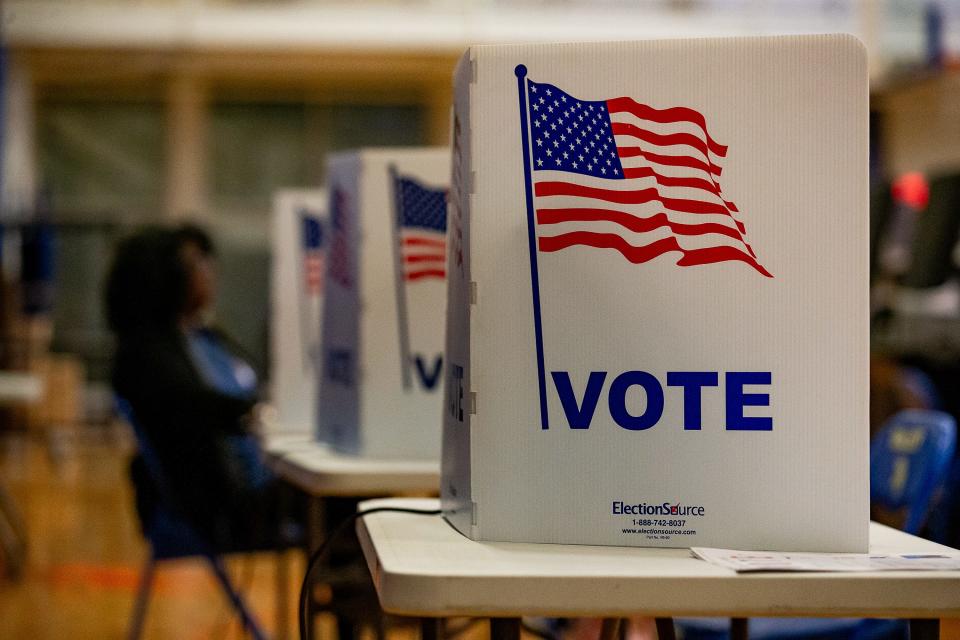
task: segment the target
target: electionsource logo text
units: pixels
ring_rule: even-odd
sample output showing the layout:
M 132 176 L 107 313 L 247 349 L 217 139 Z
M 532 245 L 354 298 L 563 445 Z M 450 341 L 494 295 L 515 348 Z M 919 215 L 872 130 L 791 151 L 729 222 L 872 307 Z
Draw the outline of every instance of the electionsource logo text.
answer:
M 679 503 L 673 504 L 669 502 L 655 503 L 641 503 L 631 504 L 620 501 L 614 501 L 612 504 L 612 515 L 659 515 L 682 516 L 705 516 L 705 507 L 697 505 L 684 505 Z

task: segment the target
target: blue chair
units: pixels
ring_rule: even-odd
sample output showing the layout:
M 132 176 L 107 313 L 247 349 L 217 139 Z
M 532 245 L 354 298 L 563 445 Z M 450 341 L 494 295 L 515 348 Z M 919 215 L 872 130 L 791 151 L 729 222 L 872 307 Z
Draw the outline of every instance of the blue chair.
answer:
M 151 480 L 155 486 L 159 497 L 158 503 L 153 512 L 144 524 L 145 535 L 151 545 L 151 552 L 141 576 L 133 617 L 128 634 L 129 640 L 135 640 L 141 636 L 154 574 L 157 562 L 161 560 L 200 556 L 206 559 L 226 595 L 241 618 L 245 628 L 255 640 L 266 640 L 266 637 L 238 591 L 231 582 L 222 559 L 211 546 L 180 513 L 159 459 L 146 435 L 136 419 L 131 405 L 119 397 L 116 401 L 117 412 L 131 427 L 136 439 L 138 449 Z
M 943 412 L 923 410 L 904 410 L 892 417 L 876 436 L 871 447 L 871 505 L 875 511 L 885 514 L 900 515 L 900 528 L 907 533 L 918 534 L 926 521 L 930 510 L 946 480 L 956 447 L 956 424 L 952 416 Z
M 960 543 L 960 459 L 955 458 L 952 464 L 939 499 L 931 512 L 925 527 L 925 532 L 932 541 L 948 546 L 957 547 Z
M 888 420 L 872 441 L 870 454 L 871 504 L 873 512 L 898 521 L 897 526 L 907 533 L 918 534 L 926 521 L 930 508 L 947 477 L 956 446 L 957 432 L 956 422 L 951 415 L 937 411 L 912 409 L 901 411 Z M 752 640 L 875 640 L 907 637 L 907 626 L 904 621 L 871 619 L 755 618 L 749 620 L 749 635 Z M 731 620 L 724 618 L 684 618 L 676 621 L 684 640 L 725 640 L 731 637 Z

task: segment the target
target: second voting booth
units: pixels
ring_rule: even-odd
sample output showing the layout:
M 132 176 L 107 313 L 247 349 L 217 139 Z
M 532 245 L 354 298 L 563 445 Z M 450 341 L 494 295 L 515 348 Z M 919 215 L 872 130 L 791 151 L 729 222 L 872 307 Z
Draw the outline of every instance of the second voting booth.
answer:
M 373 457 L 428 459 L 439 457 L 444 321 L 446 294 L 446 196 L 451 152 L 444 148 L 394 149 L 369 149 L 332 155 L 328 163 L 331 227 L 322 345 L 322 363 L 318 436 L 339 451 Z
M 865 552 L 869 517 L 868 459 L 867 76 L 863 47 L 849 35 L 800 37 L 472 47 L 456 69 L 448 276 L 449 284 L 442 496 L 446 517 L 469 537 L 485 540 L 684 547 Z

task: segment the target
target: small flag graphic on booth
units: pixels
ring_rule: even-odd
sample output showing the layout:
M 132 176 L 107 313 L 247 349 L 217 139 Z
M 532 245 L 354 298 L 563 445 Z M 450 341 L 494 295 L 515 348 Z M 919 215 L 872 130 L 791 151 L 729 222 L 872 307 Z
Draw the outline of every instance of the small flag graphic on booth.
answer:
M 392 166 L 390 170 L 393 188 L 395 208 L 394 224 L 395 234 L 396 289 L 403 387 L 408 390 L 412 386 L 410 369 L 413 364 L 409 338 L 409 318 L 407 304 L 406 286 L 413 282 L 432 279 L 444 280 L 446 276 L 446 189 L 431 188 L 410 177 L 399 175 Z
M 300 315 L 302 343 L 304 347 L 303 354 L 304 370 L 310 370 L 319 354 L 320 334 L 320 302 L 323 292 L 325 264 L 325 242 L 323 222 L 304 208 L 300 211 L 303 259 L 302 265 L 303 273 L 301 292 Z
M 305 290 L 308 295 L 315 296 L 322 294 L 324 266 L 323 246 L 324 242 L 324 232 L 321 221 L 304 210 L 301 214 L 303 238 L 304 278 Z
M 403 264 L 403 278 L 407 281 L 413 281 L 425 278 L 445 278 L 446 244 L 446 190 L 426 187 L 411 178 L 396 176 L 395 181 L 400 252 Z
M 352 238 L 351 221 L 352 213 L 350 209 L 351 203 L 346 192 L 338 188 L 333 191 L 330 210 L 332 232 L 331 237 L 328 269 L 331 280 L 346 289 L 352 289 L 354 277 L 350 244 Z

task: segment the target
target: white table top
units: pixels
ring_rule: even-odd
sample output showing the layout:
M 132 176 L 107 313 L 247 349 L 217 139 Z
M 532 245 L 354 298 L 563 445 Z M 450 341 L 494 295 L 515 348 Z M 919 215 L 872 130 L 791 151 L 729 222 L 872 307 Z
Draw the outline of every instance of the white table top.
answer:
M 40 376 L 32 373 L 17 371 L 6 371 L 0 371 L 0 403 L 6 404 L 21 403 L 31 403 L 38 402 L 43 394 L 44 386 Z
M 272 456 L 281 456 L 298 451 L 315 449 L 320 445 L 311 434 L 299 432 L 277 432 L 265 434 L 263 438 L 263 450 L 268 454 Z
M 277 474 L 314 496 L 340 496 L 359 497 L 405 494 L 438 494 L 440 466 L 438 461 L 374 459 L 334 453 L 323 445 L 315 442 L 310 446 L 305 446 L 276 457 L 271 466 Z
M 960 572 L 801 573 L 738 574 L 691 557 L 689 550 L 541 544 L 474 542 L 461 535 L 440 517 L 381 512 L 358 520 L 358 534 L 384 610 L 396 614 L 416 616 L 480 616 L 513 617 L 523 615 L 623 617 L 628 615 L 753 617 L 776 616 L 960 618 Z M 871 522 L 871 552 L 943 551 L 947 548 Z M 436 510 L 440 505 L 436 499 L 387 499 L 362 502 L 360 510 L 382 505 Z

